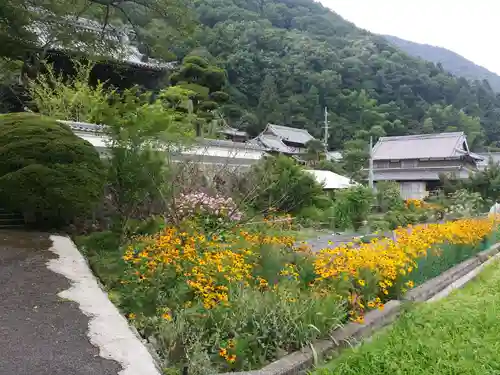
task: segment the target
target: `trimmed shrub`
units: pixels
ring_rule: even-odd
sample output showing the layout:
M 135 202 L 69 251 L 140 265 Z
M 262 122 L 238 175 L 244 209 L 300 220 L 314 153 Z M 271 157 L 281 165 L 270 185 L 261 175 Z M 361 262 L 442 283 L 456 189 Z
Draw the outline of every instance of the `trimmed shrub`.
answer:
M 45 226 L 56 227 L 69 223 L 76 217 L 88 214 L 94 206 L 102 197 L 104 180 L 104 167 L 97 152 L 91 144 L 75 135 L 69 127 L 49 118 L 30 113 L 13 113 L 0 116 L 0 205 L 7 209 L 22 213 L 27 221 Z

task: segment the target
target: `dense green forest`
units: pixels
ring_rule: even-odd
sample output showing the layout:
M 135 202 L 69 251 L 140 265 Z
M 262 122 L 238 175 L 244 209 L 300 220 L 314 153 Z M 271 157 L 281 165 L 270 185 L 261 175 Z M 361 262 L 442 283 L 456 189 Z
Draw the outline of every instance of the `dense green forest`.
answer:
M 443 68 L 457 76 L 467 78 L 473 80 L 480 80 L 487 79 L 494 91 L 500 92 L 500 76 L 454 52 L 442 47 L 432 46 L 432 45 L 416 43 L 393 36 L 384 35 L 385 38 L 394 45 L 412 56 L 418 57 L 436 64 L 441 64 Z
M 410 56 L 390 44 L 382 37 L 365 32 L 319 4 L 309 0 L 197 0 L 196 9 L 200 21 L 205 27 L 199 42 L 223 64 L 228 73 L 229 83 L 228 90 L 233 105 L 226 106 L 226 113 L 235 125 L 254 133 L 260 130 L 268 121 L 306 128 L 316 135 L 320 135 L 323 117 L 322 108 L 327 105 L 330 113 L 332 130 L 329 142 L 332 148 L 340 148 L 348 140 L 386 133 L 390 135 L 456 130 L 465 130 L 473 147 L 478 148 L 485 144 L 496 144 L 500 139 L 500 101 L 487 82 L 470 82 L 463 78 L 456 78 L 436 65 Z
M 500 146 L 500 99 L 486 81 L 472 81 L 454 76 L 433 63 L 410 56 L 392 45 L 382 37 L 361 30 L 313 0 L 194 0 L 192 4 L 182 0 L 126 1 L 94 0 L 61 0 L 56 3 L 39 0 L 30 0 L 40 7 L 48 8 L 57 15 L 87 16 L 105 23 L 119 22 L 131 25 L 136 37 L 135 41 L 149 56 L 181 60 L 188 54 L 198 55 L 226 71 L 227 81 L 222 89 L 230 98 L 218 109 L 228 123 L 255 135 L 269 122 L 304 128 L 319 137 L 322 133 L 324 107 L 328 107 L 331 129 L 329 143 L 331 149 L 364 149 L 370 136 L 413 134 L 457 130 L 466 131 L 471 146 L 477 151 L 487 146 Z M 58 29 L 59 34 L 72 41 L 81 36 L 46 17 L 44 12 L 28 15 L 20 0 L 9 0 L 0 6 L 0 16 L 5 26 L 0 27 L 0 39 L 17 45 L 20 38 L 27 39 L 19 31 L 30 17 L 38 17 L 37 21 Z M 196 72 L 196 66 L 183 64 L 183 68 Z M 3 44 L 0 53 L 7 51 Z M 4 38 L 15 33 L 15 38 Z

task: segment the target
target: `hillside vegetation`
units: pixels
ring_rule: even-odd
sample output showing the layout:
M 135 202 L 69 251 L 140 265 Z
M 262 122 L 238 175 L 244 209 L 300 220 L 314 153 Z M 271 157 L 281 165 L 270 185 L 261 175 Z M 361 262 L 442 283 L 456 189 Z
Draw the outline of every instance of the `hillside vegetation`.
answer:
M 482 80 L 487 79 L 494 91 L 500 92 L 500 76 L 454 52 L 445 48 L 424 44 L 417 43 L 402 39 L 394 36 L 384 35 L 385 38 L 394 45 L 412 56 L 419 57 L 425 60 L 430 61 L 436 64 L 441 64 L 443 68 L 457 76 L 464 77 L 473 80 Z
M 198 36 L 199 43 L 227 69 L 231 104 L 225 107 L 225 113 L 233 125 L 255 134 L 269 121 L 304 128 L 320 136 L 323 117 L 323 106 L 329 109 L 332 129 L 329 141 L 331 148 L 341 148 L 347 140 L 357 138 L 367 140 L 369 133 L 376 136 L 459 130 L 467 131 L 472 147 L 479 149 L 482 145 L 495 144 L 500 140 L 500 100 L 486 82 L 470 82 L 463 78 L 456 78 L 434 64 L 410 56 L 393 46 L 382 37 L 361 30 L 326 8 L 310 0 L 196 0 L 196 9 L 200 22 L 205 26 Z
M 19 0 L 12 0 L 0 5 L 6 27 L 0 29 L 0 37 L 6 40 L 0 51 L 0 56 L 24 60 L 23 72 L 34 76 L 40 64 L 31 62 L 26 56 L 36 61 L 42 54 L 26 53 L 35 37 L 30 27 L 34 22 L 45 26 L 53 45 L 73 49 L 76 42 L 85 43 L 98 56 L 120 49 L 115 38 L 103 38 L 99 32 L 88 32 L 69 23 L 61 24 L 54 19 L 90 17 L 103 24 L 102 30 L 113 30 L 104 26 L 110 23 L 127 25 L 133 40 L 148 57 L 184 61 L 169 81 L 198 88 L 200 104 L 214 98 L 210 86 L 217 82 L 218 103 L 205 103 L 203 109 L 221 111 L 225 121 L 254 135 L 271 122 L 308 129 L 315 137 L 322 134 L 324 107 L 328 107 L 331 129 L 329 143 L 331 149 L 347 149 L 355 152 L 366 149 L 369 136 L 396 135 L 449 131 L 466 131 L 471 148 L 478 150 L 486 146 L 500 146 L 500 100 L 486 81 L 469 81 L 465 78 L 458 78 L 433 63 L 409 56 L 382 37 L 361 30 L 313 0 L 162 0 L 142 1 L 62 0 L 55 2 L 33 0 L 34 6 L 47 12 L 34 12 Z M 1 80 L 6 81 L 6 70 L 2 68 Z M 225 79 L 223 69 L 227 72 L 227 82 L 218 82 Z M 202 88 L 198 79 L 201 73 L 203 77 Z M 188 55 L 198 55 L 194 58 L 184 59 Z M 178 82 L 180 78 L 186 78 L 187 82 Z M 203 62 L 201 67 L 192 61 Z

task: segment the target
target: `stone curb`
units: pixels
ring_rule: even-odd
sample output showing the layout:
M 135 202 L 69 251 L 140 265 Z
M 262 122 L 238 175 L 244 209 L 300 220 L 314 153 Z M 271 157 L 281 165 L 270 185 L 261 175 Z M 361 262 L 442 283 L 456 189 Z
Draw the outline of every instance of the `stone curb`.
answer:
M 311 346 L 292 353 L 258 370 L 239 372 L 222 373 L 217 375 L 300 375 L 305 374 L 307 370 L 314 366 L 317 360 L 326 356 L 331 353 L 346 347 L 351 347 L 363 339 L 367 339 L 375 331 L 388 325 L 394 321 L 399 314 L 402 304 L 406 301 L 424 302 L 432 299 L 459 280 L 473 273 L 477 274 L 486 261 L 500 252 L 500 243 L 497 243 L 473 257 L 455 266 L 411 291 L 401 300 L 392 300 L 386 303 L 383 310 L 373 310 L 365 314 L 365 324 L 350 323 L 334 331 L 331 336 L 331 340 L 319 340 Z M 461 285 L 474 278 L 472 277 Z

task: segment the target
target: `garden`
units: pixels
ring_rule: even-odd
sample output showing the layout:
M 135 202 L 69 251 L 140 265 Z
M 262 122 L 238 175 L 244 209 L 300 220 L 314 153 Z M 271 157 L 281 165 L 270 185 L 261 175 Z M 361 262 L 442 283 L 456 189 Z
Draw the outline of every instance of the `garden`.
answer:
M 178 374 L 187 365 L 190 374 L 203 374 L 255 369 L 322 338 L 328 338 L 330 333 L 348 321 L 363 322 L 364 314 L 373 309 L 383 309 L 386 301 L 403 295 L 408 290 L 481 251 L 487 247 L 494 228 L 491 218 L 461 219 L 440 224 L 418 225 L 396 230 L 396 239 L 375 239 L 368 243 L 351 243 L 312 254 L 305 248 L 295 246 L 294 237 L 269 235 L 264 230 L 252 231 L 237 225 L 229 225 L 215 232 L 202 223 L 209 222 L 200 206 L 178 227 L 166 226 L 154 234 L 138 236 L 119 249 L 107 248 L 104 234 L 92 235 L 79 241 L 98 275 L 108 288 L 114 301 L 142 335 L 152 343 L 159 353 L 166 374 Z M 226 206 L 212 206 L 219 213 L 215 221 L 233 222 Z
M 384 304 L 490 246 L 496 235 L 494 220 L 476 215 L 484 210 L 486 203 L 479 194 L 461 185 L 448 194 L 423 201 L 403 201 L 394 182 L 379 187 L 375 193 L 362 185 L 328 194 L 293 159 L 282 156 L 268 157 L 253 165 L 247 173 L 233 173 L 226 169 L 202 170 L 194 163 L 173 163 L 171 156 L 195 142 L 194 129 L 210 127 L 212 121 L 188 109 L 197 96 L 190 91 L 171 86 L 154 97 L 135 88 L 119 92 L 100 84 L 91 88 L 88 84 L 91 67 L 81 66 L 74 83 L 46 68 L 51 75 L 31 82 L 32 94 L 38 113 L 7 114 L 0 117 L 0 172 L 0 197 L 16 197 L 1 203 L 20 213 L 34 226 L 68 230 L 116 305 L 156 351 L 165 374 L 202 375 L 256 369 L 323 338 L 329 338 L 332 331 L 349 322 L 363 323 L 367 311 L 384 308 Z M 305 228 L 339 230 L 377 234 L 314 251 L 303 243 Z M 105 124 L 101 131 L 107 136 L 105 157 L 100 157 L 96 150 L 54 118 Z M 391 231 L 389 237 L 380 232 Z

